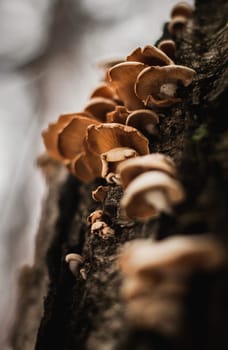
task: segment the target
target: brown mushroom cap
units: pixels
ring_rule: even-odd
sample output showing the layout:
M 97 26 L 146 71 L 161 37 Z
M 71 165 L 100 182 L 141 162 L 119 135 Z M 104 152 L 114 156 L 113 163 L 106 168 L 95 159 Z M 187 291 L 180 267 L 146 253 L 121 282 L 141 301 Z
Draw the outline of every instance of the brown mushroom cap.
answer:
M 165 202 L 165 207 L 161 210 L 169 212 L 169 205 L 174 205 L 180 203 L 184 198 L 184 191 L 180 183 L 165 173 L 160 171 L 149 171 L 138 176 L 132 181 L 130 183 L 125 190 L 124 194 L 121 201 L 121 205 L 125 210 L 128 217 L 134 219 L 134 218 L 143 219 L 153 218 L 158 216 L 160 212 L 160 201 Z M 159 192 L 161 199 L 156 203 L 151 203 L 153 198 L 153 191 L 157 196 Z M 146 198 L 149 196 L 150 201 Z
M 182 16 L 176 16 L 169 22 L 168 27 L 168 31 L 172 34 L 174 34 L 178 32 L 179 31 L 183 30 L 186 26 L 188 22 L 188 19 L 186 17 Z
M 123 106 L 118 106 L 120 105 L 116 106 L 114 110 L 108 113 L 107 113 L 106 117 L 106 121 L 109 123 L 116 123 L 125 124 L 126 122 L 127 116 L 128 118 L 129 113 L 125 107 Z
M 143 108 L 143 104 L 140 100 L 135 94 L 134 89 L 134 85 L 137 77 L 140 72 L 145 68 L 144 64 L 136 62 L 125 62 L 116 65 L 109 70 L 109 78 L 111 82 L 119 97 L 124 104 L 127 109 L 132 110 Z
M 77 115 L 69 121 L 66 127 L 60 131 L 58 138 L 58 145 L 59 153 L 65 158 L 72 160 L 83 151 L 84 147 L 84 140 L 87 128 L 91 124 L 97 125 L 101 124 L 98 121 L 82 116 Z
M 172 59 L 174 59 L 176 50 L 176 45 L 174 41 L 170 39 L 166 39 L 168 40 L 163 40 L 159 42 L 158 47 L 161 51 L 163 51 L 166 55 Z
M 175 178 L 177 174 L 175 165 L 171 158 L 163 154 L 158 153 L 154 153 L 145 156 L 137 157 L 127 160 L 121 163 L 118 167 L 117 172 L 120 176 L 122 186 L 125 188 L 138 176 L 148 171 L 155 170 L 162 171 Z
M 106 113 L 107 113 L 115 109 L 116 104 L 117 103 L 112 100 L 108 98 L 100 97 L 93 97 L 93 98 L 89 100 L 89 101 L 85 107 L 85 111 L 91 113 L 95 119 L 100 120 L 98 121 L 105 122 L 106 120 Z
M 164 107 L 172 105 L 172 104 L 180 101 L 180 98 L 173 97 L 171 93 L 169 98 L 167 91 L 167 97 L 161 99 L 159 96 L 162 92 L 162 88 L 168 87 L 173 85 L 177 87 L 177 83 L 180 82 L 185 86 L 190 85 L 196 72 L 192 69 L 184 66 L 172 65 L 168 66 L 160 67 L 148 67 L 143 70 L 138 76 L 135 85 L 135 90 L 136 94 L 139 98 L 143 100 L 146 105 L 153 105 L 157 107 Z
M 91 127 L 88 127 L 87 130 L 86 140 L 89 150 L 94 153 L 100 155 L 112 149 L 119 147 L 126 147 L 134 149 L 140 155 L 149 154 L 148 140 L 139 132 L 135 129 L 131 127 L 116 123 L 107 123 L 105 124 L 95 125 L 91 125 Z
M 140 62 L 146 65 L 153 66 L 163 66 L 173 64 L 175 63 L 162 51 L 154 46 L 148 45 L 143 48 L 138 48 L 133 51 L 128 57 L 127 55 L 127 61 L 131 61 Z
M 65 260 L 68 264 L 71 261 L 75 261 L 81 264 L 85 261 L 84 260 L 82 256 L 78 254 L 74 253 L 69 253 L 71 254 L 67 254 L 65 257 Z
M 110 150 L 106 152 L 101 154 L 100 158 L 101 158 L 102 165 L 102 169 L 101 176 L 105 178 L 109 173 L 111 173 L 115 174 L 116 172 L 116 168 L 119 163 L 127 159 L 137 156 L 137 152 L 133 149 L 126 147 L 118 147 Z
M 130 276 L 134 275 L 151 274 L 155 271 L 167 271 L 174 269 L 187 272 L 193 269 L 213 269 L 218 267 L 227 260 L 223 247 L 212 237 L 208 235 L 203 236 L 199 235 L 189 237 L 185 236 L 174 236 L 161 241 L 137 240 L 133 241 L 126 245 L 122 255 L 120 257 L 119 263 L 122 271 L 126 274 Z
M 100 202 L 104 202 L 105 198 L 107 197 L 108 189 L 110 187 L 106 186 L 103 186 L 102 185 L 98 186 L 93 192 L 92 190 L 92 197 L 94 201 Z
M 177 16 L 182 16 L 187 18 L 187 19 L 191 17 L 193 12 L 193 8 L 192 7 L 189 3 L 185 2 L 179 2 L 172 8 L 170 16 L 173 18 Z
M 88 183 L 93 181 L 97 178 L 101 176 L 102 164 L 100 158 L 88 150 L 87 150 L 85 146 L 84 152 L 81 153 L 73 159 L 69 166 L 69 169 L 72 173 L 74 175 L 79 179 L 84 182 Z
M 101 97 L 109 99 L 112 99 L 110 100 L 117 98 L 117 95 L 116 95 L 114 90 L 106 83 L 102 83 L 98 85 L 91 95 L 90 99 L 97 97 Z
M 48 154 L 53 158 L 57 160 L 66 164 L 69 163 L 69 159 L 63 154 L 59 148 L 59 140 L 60 136 L 68 126 L 73 120 L 78 119 L 82 124 L 83 126 L 83 120 L 90 120 L 90 123 L 94 121 L 88 118 L 90 118 L 90 114 L 85 112 L 80 112 L 82 113 L 77 113 L 71 114 L 61 115 L 56 123 L 53 123 L 49 125 L 48 129 L 43 132 L 42 134 L 44 143 L 46 147 Z M 96 120 L 95 123 L 97 123 Z
M 159 118 L 156 112 L 150 110 L 144 109 L 139 109 L 130 113 L 128 117 L 127 116 L 126 125 L 127 125 L 131 126 L 137 129 L 143 133 L 154 134 L 155 132 L 155 128 L 159 121 Z

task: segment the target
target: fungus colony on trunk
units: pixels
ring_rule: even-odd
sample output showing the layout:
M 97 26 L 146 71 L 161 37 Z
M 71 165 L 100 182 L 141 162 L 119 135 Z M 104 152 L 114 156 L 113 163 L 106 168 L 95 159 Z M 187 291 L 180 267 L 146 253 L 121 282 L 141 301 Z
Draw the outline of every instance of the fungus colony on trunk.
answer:
M 137 48 L 125 58 L 103 62 L 99 65 L 104 71 L 104 79 L 92 93 L 83 111 L 78 113 L 62 115 L 43 132 L 44 143 L 49 156 L 66 166 L 72 174 L 85 183 L 89 183 L 100 177 L 106 179 L 107 186 L 100 186 L 92 192 L 92 198 L 103 206 L 111 184 L 121 186 L 124 191 L 120 204 L 128 220 L 148 220 L 156 218 L 162 213 L 172 215 L 174 206 L 183 202 L 185 198 L 185 193 L 178 176 L 178 172 L 172 159 L 166 155 L 155 153 L 149 151 L 149 137 L 158 134 L 159 113 L 182 100 L 179 94 L 180 89 L 184 89 L 191 84 L 196 72 L 192 68 L 174 64 L 176 43 L 170 38 L 159 42 L 158 47 L 148 45 L 143 48 Z M 127 306 L 128 319 L 133 326 L 159 330 L 174 335 L 179 327 L 181 316 L 181 299 L 186 291 L 188 278 L 196 269 L 209 270 L 217 267 L 224 261 L 222 250 L 211 237 L 183 237 L 168 238 L 160 242 L 145 240 L 132 242 L 125 247 L 120 257 L 119 263 L 123 276 L 122 294 Z M 104 240 L 115 234 L 110 218 L 101 210 L 97 210 L 89 216 L 90 232 Z M 179 3 L 173 8 L 168 26 L 170 36 L 174 36 L 185 28 L 192 14 L 192 8 L 186 3 Z M 68 254 L 65 259 L 74 275 L 78 276 L 79 266 L 83 264 L 83 258 L 77 254 Z M 85 274 L 81 273 L 84 279 Z

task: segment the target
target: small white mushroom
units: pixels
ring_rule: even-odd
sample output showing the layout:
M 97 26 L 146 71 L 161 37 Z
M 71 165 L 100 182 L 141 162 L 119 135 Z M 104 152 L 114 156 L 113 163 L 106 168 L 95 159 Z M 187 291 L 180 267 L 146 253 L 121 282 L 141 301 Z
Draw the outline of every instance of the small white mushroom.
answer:
M 71 254 L 67 254 L 65 258 L 66 263 L 68 263 L 69 267 L 70 270 L 75 277 L 77 277 L 79 272 L 79 268 L 82 263 L 83 265 L 84 260 L 82 256 L 78 254 L 74 253 L 69 253 Z

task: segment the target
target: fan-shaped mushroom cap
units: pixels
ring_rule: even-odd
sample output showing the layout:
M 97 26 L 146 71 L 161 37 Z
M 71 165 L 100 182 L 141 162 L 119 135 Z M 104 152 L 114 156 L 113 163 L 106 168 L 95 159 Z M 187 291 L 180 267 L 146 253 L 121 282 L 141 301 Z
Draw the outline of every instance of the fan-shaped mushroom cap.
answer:
M 116 99 L 117 97 L 114 90 L 106 83 L 100 83 L 102 84 L 98 85 L 91 95 L 91 99 L 97 97 L 101 97 L 109 99 Z
M 193 10 L 192 6 L 189 3 L 185 2 L 179 2 L 172 8 L 170 16 L 173 18 L 177 16 L 182 16 L 188 18 L 190 18 L 192 16 Z
M 88 183 L 93 181 L 97 178 L 101 176 L 102 164 L 100 158 L 85 148 L 84 152 L 80 153 L 77 157 L 75 157 L 69 166 L 69 169 L 72 173 L 74 175 L 79 179 L 84 182 Z
M 83 130 L 85 136 L 85 129 L 89 124 L 93 123 L 97 124 L 97 121 L 90 119 L 91 114 L 84 112 L 80 113 L 76 113 L 72 114 L 61 115 L 56 123 L 50 124 L 47 130 L 42 133 L 43 138 L 48 154 L 53 158 L 66 164 L 69 163 L 69 160 L 71 157 L 66 156 L 65 152 L 63 152 L 59 144 L 61 134 L 67 129 L 68 134 L 68 126 L 72 123 L 74 129 L 75 124 L 77 124 L 78 130 Z M 81 142 L 78 138 L 76 141 L 77 144 Z M 77 119 L 77 122 L 73 121 Z
M 89 101 L 85 107 L 85 111 L 90 113 L 94 116 L 93 117 L 102 122 L 105 122 L 106 120 L 106 113 L 107 113 L 115 109 L 116 103 L 112 100 L 108 98 L 100 97 L 93 97 L 93 98 L 89 100 Z
M 227 259 L 223 248 L 214 238 L 207 234 L 208 235 L 182 236 L 174 236 L 161 241 L 137 240 L 130 242 L 125 247 L 119 261 L 121 270 L 128 276 L 139 275 L 151 275 L 157 271 L 163 271 L 168 274 L 174 269 L 177 271 L 189 272 L 195 269 L 204 269 L 208 270 L 216 268 L 222 265 Z
M 92 124 L 97 125 L 101 124 L 97 121 L 86 117 L 82 117 L 77 115 L 68 122 L 67 126 L 63 129 L 59 135 L 58 140 L 58 145 L 59 153 L 65 158 L 72 160 L 83 151 L 84 147 L 84 141 L 87 127 Z
M 114 172 L 118 163 L 127 158 L 136 156 L 137 155 L 143 155 L 149 153 L 148 140 L 140 133 L 135 129 L 131 127 L 120 124 L 114 123 L 109 123 L 105 124 L 102 124 L 96 128 L 95 125 L 87 129 L 87 134 L 86 141 L 88 149 L 96 155 L 99 155 L 102 162 L 102 176 L 104 177 L 110 172 Z
M 180 183 L 165 173 L 160 171 L 149 171 L 138 176 L 129 184 L 125 190 L 124 194 L 121 201 L 121 205 L 125 210 L 128 217 L 134 219 L 146 219 L 156 217 L 162 212 L 170 213 L 170 206 L 180 203 L 184 198 L 184 191 Z
M 147 106 L 166 107 L 178 102 L 182 99 L 176 98 L 175 95 L 178 83 L 181 82 L 185 86 L 190 85 L 196 72 L 192 69 L 184 66 L 172 65 L 161 67 L 147 67 L 138 75 L 135 86 L 135 91 L 137 96 L 144 101 Z
M 158 47 L 161 51 L 163 51 L 166 55 L 172 59 L 174 59 L 176 50 L 176 45 L 174 41 L 170 39 L 166 39 L 168 40 L 163 40 L 159 42 Z
M 176 177 L 176 168 L 174 163 L 171 158 L 163 154 L 158 153 L 154 153 L 145 156 L 137 157 L 127 160 L 121 163 L 117 168 L 117 172 L 120 176 L 122 186 L 125 188 L 138 176 L 148 171 L 156 170 L 164 172 L 173 177 Z
M 110 123 L 114 122 L 115 123 L 125 124 L 126 122 L 127 116 L 128 118 L 129 113 L 125 107 L 123 106 L 118 106 L 120 105 L 116 106 L 114 110 L 108 113 L 107 112 L 106 119 L 108 123 Z
M 92 125 L 87 128 L 87 132 L 86 141 L 89 149 L 93 152 L 100 155 L 112 149 L 119 147 L 126 147 L 134 149 L 140 155 L 149 154 L 148 141 L 138 130 L 131 127 L 116 123 L 105 123 L 107 124 Z
M 145 68 L 144 64 L 136 62 L 125 62 L 116 65 L 109 70 L 109 78 L 118 95 L 120 99 L 124 104 L 127 109 L 132 110 L 143 108 L 143 104 L 140 100 L 135 94 L 134 89 L 134 85 L 137 77 L 140 72 Z
M 127 61 L 131 61 L 140 62 L 146 65 L 153 66 L 163 66 L 167 65 L 174 64 L 174 63 L 165 53 L 155 46 L 148 45 L 143 48 L 138 48 L 133 51 L 128 57 L 127 55 Z
M 131 126 L 137 129 L 143 133 L 154 134 L 155 132 L 155 128 L 159 121 L 159 118 L 156 112 L 150 110 L 144 109 L 139 109 L 130 113 L 128 117 L 127 116 L 126 125 L 127 125 Z

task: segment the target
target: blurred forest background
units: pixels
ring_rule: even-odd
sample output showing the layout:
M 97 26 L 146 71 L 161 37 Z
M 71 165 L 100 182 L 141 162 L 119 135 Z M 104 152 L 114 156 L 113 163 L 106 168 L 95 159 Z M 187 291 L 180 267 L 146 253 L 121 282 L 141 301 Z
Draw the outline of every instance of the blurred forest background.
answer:
M 101 75 L 95 64 L 104 59 L 124 57 L 136 47 L 154 43 L 161 34 L 163 25 L 169 18 L 170 9 L 178 1 L 169 0 L 93 0 L 0 0 L 0 169 L 0 296 L 0 349 L 4 350 L 8 349 L 6 344 L 7 332 L 13 320 L 16 296 L 16 283 L 18 269 L 25 264 L 32 264 L 34 245 L 34 239 L 38 225 L 42 202 L 45 191 L 45 184 L 40 172 L 36 168 L 36 158 L 43 150 L 41 132 L 50 121 L 56 120 L 59 114 L 81 111 L 91 92 L 98 82 Z

